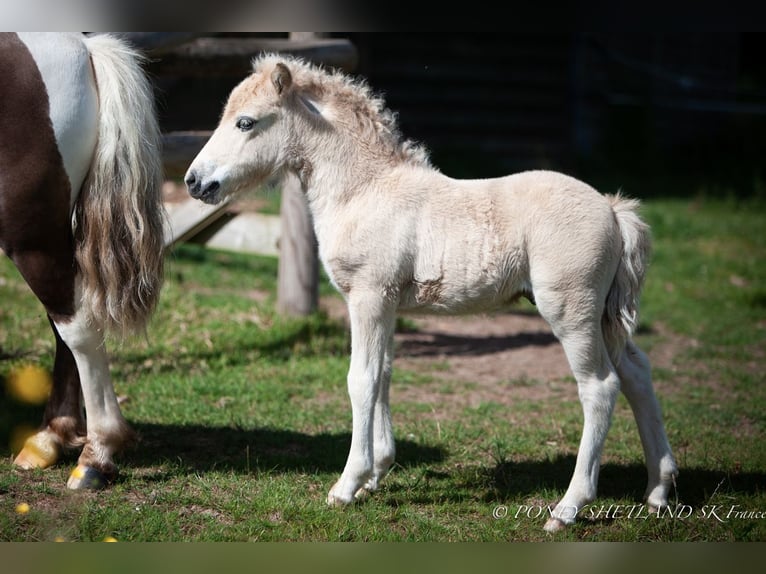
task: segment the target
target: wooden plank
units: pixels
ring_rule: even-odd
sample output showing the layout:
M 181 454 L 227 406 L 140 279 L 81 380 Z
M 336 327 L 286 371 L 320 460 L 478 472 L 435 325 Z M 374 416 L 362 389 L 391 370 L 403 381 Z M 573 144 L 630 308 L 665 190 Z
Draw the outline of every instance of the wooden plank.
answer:
M 211 205 L 195 200 L 190 199 L 181 203 L 166 205 L 167 217 L 164 233 L 165 245 L 166 249 L 193 237 L 203 229 L 225 214 L 229 203 L 225 201 L 216 205 Z
M 272 215 L 251 212 L 227 213 L 188 240 L 197 243 L 203 243 L 207 248 L 278 257 L 281 232 L 281 218 L 277 215 Z
M 204 34 L 201 32 L 114 32 L 110 34 L 121 37 L 148 54 L 154 56 L 160 55 L 180 45 L 193 40 Z
M 162 58 L 151 64 L 152 74 L 167 76 L 180 76 L 188 78 L 243 77 L 252 71 L 251 60 L 262 52 L 277 52 L 293 54 L 313 62 L 352 71 L 358 65 L 358 53 L 353 43 L 346 39 L 328 38 L 316 38 L 309 40 L 263 37 L 228 38 L 224 37 L 201 37 L 185 44 L 173 47 L 162 54 Z

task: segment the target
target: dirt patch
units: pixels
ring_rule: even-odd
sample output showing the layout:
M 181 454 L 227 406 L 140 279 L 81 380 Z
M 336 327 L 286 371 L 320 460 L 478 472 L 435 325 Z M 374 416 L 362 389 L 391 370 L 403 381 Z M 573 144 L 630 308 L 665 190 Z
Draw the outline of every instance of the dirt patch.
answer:
M 576 388 L 563 349 L 542 317 L 526 312 L 511 312 L 500 314 L 450 317 L 442 316 L 407 316 L 407 322 L 415 326 L 411 329 L 399 329 L 395 335 L 396 351 L 392 389 L 392 401 L 410 401 L 432 404 L 440 410 L 455 407 L 477 406 L 490 401 L 508 405 L 521 398 L 540 398 L 555 395 L 570 395 L 576 399 Z M 347 322 L 348 318 L 345 304 L 336 298 L 321 299 L 320 307 L 332 317 Z M 396 374 L 404 371 L 428 376 L 429 382 L 406 383 Z
M 560 379 L 571 375 L 562 347 L 545 322 L 540 317 L 522 313 L 507 313 L 502 315 L 461 317 L 420 317 L 413 320 L 418 328 L 412 332 L 401 332 L 396 334 L 397 350 L 397 364 L 402 368 L 419 370 L 430 363 L 443 362 L 448 367 L 438 372 L 440 377 L 450 380 L 460 380 L 481 383 L 497 383 L 519 380 L 523 381 Z
M 406 317 L 415 328 L 398 330 L 395 335 L 396 351 L 392 400 L 414 401 L 436 405 L 440 408 L 475 406 L 488 401 L 511 405 L 518 399 L 534 400 L 554 397 L 577 400 L 577 389 L 562 347 L 547 323 L 537 314 L 525 310 L 488 315 L 448 317 L 432 316 Z M 681 349 L 695 342 L 681 341 L 660 329 L 659 338 L 649 354 L 654 367 L 675 370 L 675 358 Z M 345 304 L 336 298 L 322 298 L 320 305 L 330 316 L 348 322 Z M 397 378 L 397 372 L 406 371 L 429 376 L 429 383 L 405 384 Z
M 395 335 L 397 353 L 394 365 L 394 377 L 399 369 L 430 375 L 431 384 L 399 386 L 392 389 L 392 395 L 403 400 L 437 404 L 439 411 L 451 408 L 477 407 L 487 402 L 511 405 L 520 399 L 540 399 L 554 396 L 576 398 L 576 387 L 573 381 L 567 379 L 571 374 L 563 349 L 546 323 L 538 316 L 520 313 L 451 317 L 419 317 L 411 320 L 416 326 L 416 330 L 400 332 Z

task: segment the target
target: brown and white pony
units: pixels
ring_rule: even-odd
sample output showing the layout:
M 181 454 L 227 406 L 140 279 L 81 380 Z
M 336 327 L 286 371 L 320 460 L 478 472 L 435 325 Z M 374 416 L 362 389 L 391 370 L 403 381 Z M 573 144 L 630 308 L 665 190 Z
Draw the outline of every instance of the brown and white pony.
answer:
M 254 63 L 255 71 L 232 91 L 215 132 L 191 165 L 185 177 L 191 196 L 213 204 L 240 190 L 251 188 L 271 175 L 288 170 L 297 173 L 307 197 L 323 263 L 334 284 L 346 297 L 351 325 L 351 358 L 347 381 L 353 416 L 351 446 L 345 469 L 327 496 L 330 505 L 347 504 L 367 491 L 375 490 L 394 460 L 395 447 L 388 403 L 396 312 L 469 313 L 505 308 L 522 295 L 531 298 L 562 343 L 577 383 L 584 414 L 584 428 L 571 483 L 545 526 L 551 532 L 575 521 L 576 513 L 595 498 L 600 458 L 618 391 L 626 394 L 636 418 L 648 469 L 647 503 L 655 508 L 665 506 L 677 470 L 652 386 L 649 361 L 631 340 L 649 249 L 649 232 L 637 213 L 638 202 L 615 195 L 605 196 L 575 178 L 551 171 L 530 171 L 495 179 L 455 180 L 434 169 L 423 149 L 400 137 L 393 115 L 364 83 L 337 72 L 333 73 L 292 58 L 265 54 Z
M 78 462 L 67 483 L 73 489 L 102 487 L 117 475 L 113 455 L 134 435 L 121 413 L 111 381 L 105 339 L 108 332 L 120 336 L 143 330 L 157 303 L 163 277 L 163 210 L 160 193 L 162 174 L 160 142 L 152 89 L 142 69 L 142 56 L 122 41 L 111 36 L 50 33 L 1 33 L 0 42 L 0 247 L 11 259 L 45 308 L 56 339 L 53 384 L 40 430 L 27 440 L 13 462 L 23 468 L 47 467 L 56 462 L 62 448 L 83 447 Z

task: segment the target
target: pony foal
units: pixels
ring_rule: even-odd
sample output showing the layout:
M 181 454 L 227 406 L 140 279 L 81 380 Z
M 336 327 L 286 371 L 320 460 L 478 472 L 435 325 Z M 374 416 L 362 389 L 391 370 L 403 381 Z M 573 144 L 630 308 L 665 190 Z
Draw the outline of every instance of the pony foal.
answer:
M 347 300 L 351 327 L 351 356 L 347 382 L 353 416 L 350 452 L 343 472 L 328 494 L 328 504 L 346 505 L 367 491 L 374 491 L 394 460 L 395 450 L 389 406 L 395 319 L 397 312 L 454 314 L 484 312 L 505 307 L 524 294 L 533 300 L 563 346 L 577 383 L 584 414 L 584 427 L 571 483 L 544 527 L 551 532 L 575 521 L 577 511 L 595 498 L 601 453 L 618 391 L 625 392 L 635 415 L 649 472 L 646 497 L 651 507 L 667 506 L 668 493 L 677 472 L 651 382 L 649 361 L 631 340 L 649 248 L 648 229 L 636 213 L 637 202 L 617 196 L 603 196 L 581 181 L 552 171 L 530 171 L 495 179 L 454 180 L 431 166 L 424 150 L 400 136 L 393 115 L 364 83 L 293 58 L 267 54 L 254 61 L 254 72 L 232 91 L 215 132 L 190 166 L 185 178 L 191 196 L 211 204 L 288 170 L 297 174 L 305 192 L 319 244 L 319 254 L 328 275 Z

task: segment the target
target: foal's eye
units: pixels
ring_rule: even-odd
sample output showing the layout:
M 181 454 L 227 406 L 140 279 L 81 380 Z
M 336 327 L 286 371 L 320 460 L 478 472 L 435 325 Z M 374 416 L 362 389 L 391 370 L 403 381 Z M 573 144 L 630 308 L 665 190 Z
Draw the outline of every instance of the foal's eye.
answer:
M 245 132 L 251 130 L 254 126 L 256 122 L 253 118 L 243 116 L 238 118 L 236 122 L 236 126 L 240 131 Z

